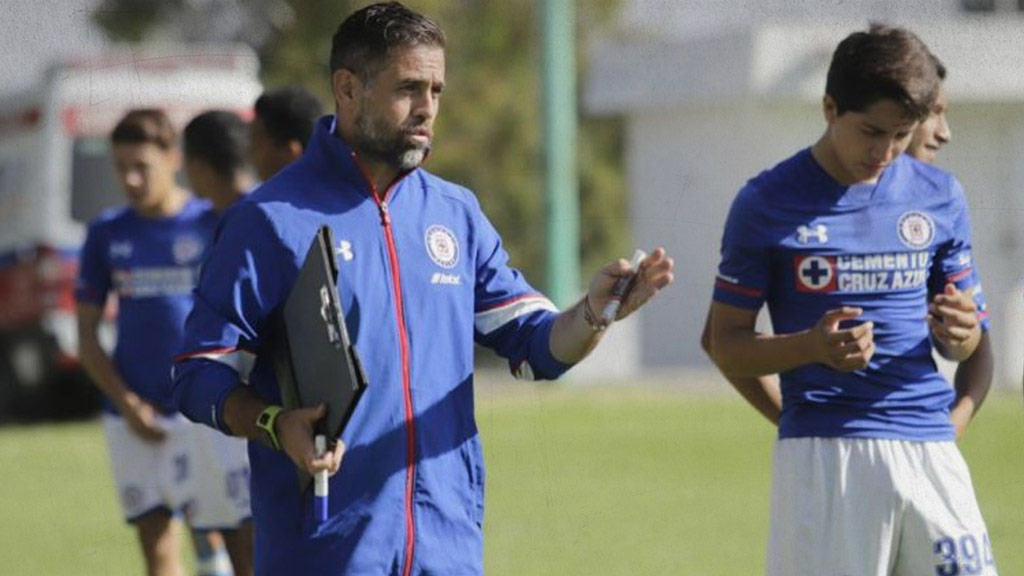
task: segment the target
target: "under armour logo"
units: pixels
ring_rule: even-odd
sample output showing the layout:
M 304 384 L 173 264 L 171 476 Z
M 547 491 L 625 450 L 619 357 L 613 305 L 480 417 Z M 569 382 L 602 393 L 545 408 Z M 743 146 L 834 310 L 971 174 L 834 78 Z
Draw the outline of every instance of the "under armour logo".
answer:
M 822 224 L 817 224 L 813 229 L 804 225 L 799 226 L 797 230 L 798 240 L 801 244 L 807 244 L 812 237 L 816 239 L 818 243 L 824 243 L 828 242 L 827 227 Z
M 341 256 L 344 261 L 350 261 L 354 258 L 354 254 L 352 250 L 352 246 L 350 242 L 346 240 L 341 240 L 336 250 L 336 255 Z

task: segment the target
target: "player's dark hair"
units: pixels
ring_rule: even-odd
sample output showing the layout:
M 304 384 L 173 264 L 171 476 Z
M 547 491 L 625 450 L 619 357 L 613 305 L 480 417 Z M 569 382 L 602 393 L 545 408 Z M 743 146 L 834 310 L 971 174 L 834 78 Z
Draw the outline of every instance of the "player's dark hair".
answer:
M 202 113 L 191 120 L 184 130 L 183 135 L 185 159 L 190 160 L 196 159 L 207 163 L 221 178 L 232 179 L 238 170 L 244 169 L 246 164 L 247 128 L 245 122 L 237 115 L 229 111 L 215 110 Z
M 340 69 L 351 70 L 362 82 L 367 82 L 386 66 L 388 59 L 394 49 L 416 46 L 445 47 L 445 34 L 435 22 L 425 16 L 411 10 L 398 2 L 384 2 L 370 5 L 352 14 L 341 23 L 333 36 L 330 63 L 331 74 Z
M 263 93 L 256 101 L 254 106 L 255 116 L 259 119 L 271 140 L 278 146 L 285 146 L 291 141 L 298 141 L 304 149 L 311 138 L 317 120 L 323 113 L 322 104 L 312 93 L 298 86 L 288 86 Z
M 888 99 L 902 106 L 910 118 L 921 120 L 928 116 L 937 97 L 940 80 L 935 58 L 921 40 L 911 32 L 903 28 L 875 24 L 866 32 L 856 32 L 846 37 L 835 49 L 828 72 L 825 91 L 836 103 L 838 115 L 848 111 L 861 112 L 878 101 Z
M 934 65 L 936 69 L 937 74 L 942 81 L 946 80 L 947 74 L 947 70 L 945 66 L 939 58 L 932 53 L 930 55 Z
M 113 145 L 124 144 L 153 144 L 164 150 L 169 150 L 176 144 L 177 134 L 171 122 L 166 113 L 158 109 L 136 109 L 128 112 L 117 124 L 111 133 L 110 140 Z

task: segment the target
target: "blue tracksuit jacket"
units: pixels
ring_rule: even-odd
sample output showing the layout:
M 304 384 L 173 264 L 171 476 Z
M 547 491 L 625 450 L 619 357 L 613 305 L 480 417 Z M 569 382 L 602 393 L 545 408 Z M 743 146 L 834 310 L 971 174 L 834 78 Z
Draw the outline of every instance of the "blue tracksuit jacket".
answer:
M 321 119 L 306 155 L 229 210 L 203 266 L 186 330 L 184 351 L 175 367 L 175 396 L 182 412 L 195 421 L 223 429 L 221 414 L 224 397 L 242 381 L 267 402 L 281 402 L 269 354 L 262 354 L 270 319 L 286 298 L 319 225 L 329 224 L 338 244 L 339 290 L 348 329 L 361 355 L 370 384 L 342 437 L 347 447 L 340 472 L 330 479 L 330 521 L 314 529 L 309 525 L 309 496 L 298 494 L 294 467 L 285 455 L 250 441 L 257 573 L 319 575 L 364 574 L 481 574 L 484 468 L 473 408 L 474 340 L 508 358 L 514 373 L 525 378 L 555 378 L 568 368 L 550 355 L 549 335 L 556 313 L 551 302 L 534 290 L 516 269 L 510 268 L 500 238 L 471 192 L 418 168 L 402 176 L 385 191 L 374 191 L 362 174 L 356 154 L 331 132 L 332 117 Z

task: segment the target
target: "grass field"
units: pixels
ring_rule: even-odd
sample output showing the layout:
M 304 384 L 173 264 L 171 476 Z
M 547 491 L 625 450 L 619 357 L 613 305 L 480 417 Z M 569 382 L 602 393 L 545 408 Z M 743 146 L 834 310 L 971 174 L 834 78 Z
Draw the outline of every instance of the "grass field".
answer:
M 769 468 L 773 431 L 733 393 L 687 392 L 667 387 L 539 387 L 483 386 L 477 392 L 477 413 L 487 457 L 486 567 L 488 575 L 605 575 L 694 574 L 732 576 L 761 574 L 768 517 Z M 15 575 L 102 575 L 143 573 L 133 534 L 119 519 L 99 423 L 0 428 L 0 573 Z M 994 393 L 961 446 L 973 472 L 976 488 L 989 526 L 1001 575 L 1024 574 L 1024 548 L 1018 544 L 1024 525 L 1024 417 L 1017 393 Z

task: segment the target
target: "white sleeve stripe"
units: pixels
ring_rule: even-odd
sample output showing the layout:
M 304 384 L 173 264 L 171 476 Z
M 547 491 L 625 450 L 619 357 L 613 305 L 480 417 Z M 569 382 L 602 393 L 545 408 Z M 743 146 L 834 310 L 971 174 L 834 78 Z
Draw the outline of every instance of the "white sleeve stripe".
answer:
M 498 307 L 475 314 L 475 329 L 483 334 L 487 335 L 510 322 L 524 315 L 543 310 L 558 312 L 554 304 L 548 298 L 538 295 L 534 295 L 512 301 Z
M 226 353 L 213 351 L 195 354 L 190 356 L 190 358 L 201 358 L 215 361 L 235 370 L 239 377 L 239 380 L 243 383 L 248 384 L 250 374 L 254 366 L 256 358 L 255 354 L 244 350 L 234 350 Z

